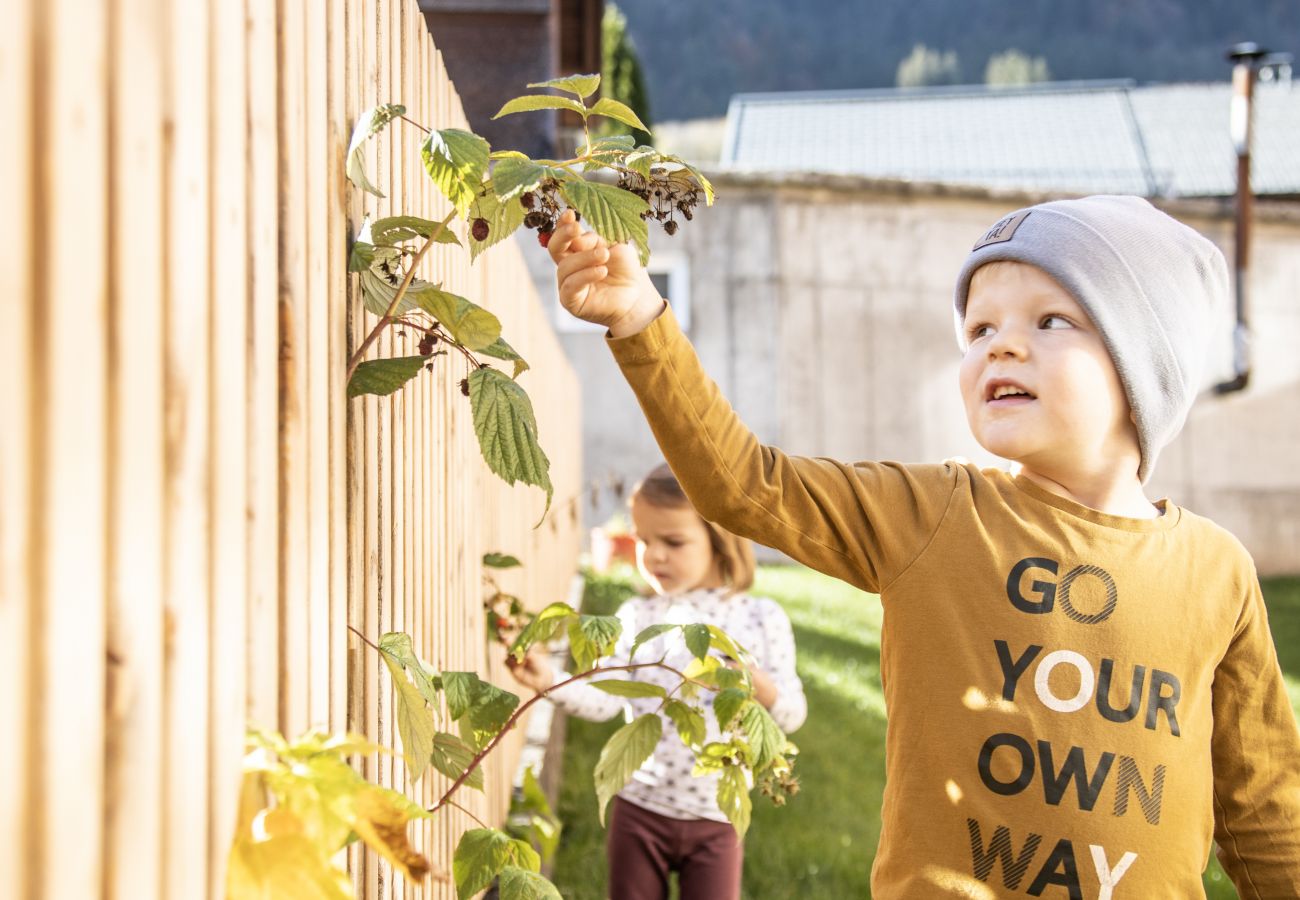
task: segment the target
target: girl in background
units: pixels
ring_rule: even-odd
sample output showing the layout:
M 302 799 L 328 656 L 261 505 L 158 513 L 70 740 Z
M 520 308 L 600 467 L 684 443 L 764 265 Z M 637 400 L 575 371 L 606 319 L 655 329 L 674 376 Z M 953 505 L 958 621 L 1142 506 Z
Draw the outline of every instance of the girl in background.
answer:
M 613 655 L 601 664 L 625 665 L 635 635 L 653 623 L 717 625 L 754 656 L 755 666 L 750 669 L 756 697 L 786 733 L 798 729 L 806 717 L 806 701 L 795 668 L 795 647 L 789 618 L 773 600 L 749 596 L 755 565 L 751 543 L 704 520 L 693 508 L 667 465 L 658 466 L 635 488 L 628 504 L 637 542 L 637 567 L 655 593 L 627 600 L 618 610 L 623 632 Z M 653 754 L 610 804 L 607 844 L 609 900 L 666 900 L 670 870 L 679 872 L 680 900 L 739 900 L 744 846 L 716 802 L 717 775 L 691 777 L 695 758 L 672 727 L 667 727 Z M 629 708 L 633 716 L 655 711 L 661 701 L 655 698 L 623 698 L 606 694 L 583 680 L 549 695 L 564 712 L 594 721 L 608 720 Z M 639 662 L 663 659 L 666 664 L 683 671 L 693 658 L 678 629 L 647 642 L 638 651 Z M 555 673 L 545 661 L 531 655 L 511 668 L 517 681 L 540 692 L 569 676 Z M 679 679 L 662 668 L 649 668 L 616 673 L 611 677 L 655 683 L 672 690 Z M 712 693 L 705 690 L 698 699 L 706 708 L 707 742 L 722 739 L 711 711 Z

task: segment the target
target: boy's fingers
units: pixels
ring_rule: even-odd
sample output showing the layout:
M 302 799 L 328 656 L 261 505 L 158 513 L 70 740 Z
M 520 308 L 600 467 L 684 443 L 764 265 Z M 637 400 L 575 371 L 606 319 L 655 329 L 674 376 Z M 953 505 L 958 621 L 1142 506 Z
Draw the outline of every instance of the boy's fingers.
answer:
M 592 266 L 602 265 L 609 260 L 609 252 L 601 246 L 590 250 L 572 253 L 564 257 L 557 265 L 557 282 L 562 282 L 575 273 Z
M 548 244 L 547 249 L 553 260 L 558 263 L 560 259 L 569 248 L 571 243 L 582 234 L 581 227 L 573 215 L 571 210 L 566 210 L 559 219 Z
M 566 298 L 571 299 L 590 286 L 604 279 L 609 272 L 604 265 L 585 268 L 565 278 L 560 285 L 560 293 L 562 301 Z M 578 314 L 575 309 L 574 314 Z

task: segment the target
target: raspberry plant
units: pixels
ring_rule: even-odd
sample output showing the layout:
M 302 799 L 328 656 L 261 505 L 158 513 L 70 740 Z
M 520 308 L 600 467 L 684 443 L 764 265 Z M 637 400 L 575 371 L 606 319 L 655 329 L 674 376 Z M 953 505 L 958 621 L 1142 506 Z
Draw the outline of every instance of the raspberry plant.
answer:
M 440 222 L 404 215 L 364 221 L 350 250 L 349 271 L 356 273 L 364 305 L 377 320 L 348 363 L 348 396 L 391 394 L 452 350 L 466 361 L 468 372 L 460 387 L 469 398 L 480 449 L 490 469 L 509 484 L 519 481 L 545 490 L 548 508 L 553 493 L 548 459 L 539 444 L 531 400 L 516 380 L 529 366 L 502 336 L 501 322 L 488 310 L 416 275 L 422 259 L 435 243 L 462 244 L 450 227 L 455 218 L 467 219 L 471 261 L 522 227 L 535 230 L 542 246 L 546 246 L 560 214 L 568 207 L 610 243 L 634 242 L 643 264 L 648 260 L 648 221 L 653 218 L 670 234 L 677 232 L 677 216 L 689 220 L 700 199 L 713 203 L 712 185 L 693 165 L 622 135 L 593 139 L 589 122 L 602 116 L 645 131 L 645 126 L 628 106 L 606 97 L 587 105 L 599 86 L 599 74 L 567 77 L 528 86 L 562 92 L 523 95 L 507 102 L 495 117 L 533 111 L 563 109 L 579 114 L 584 124 L 584 143 L 569 160 L 534 159 L 515 151 L 493 151 L 482 136 L 460 129 L 433 130 L 407 119 L 402 105 L 385 104 L 366 111 L 357 123 L 347 155 L 347 175 L 359 188 L 383 197 L 364 172 L 365 143 L 396 120 L 422 131 L 421 158 L 430 178 L 453 206 Z M 367 353 L 385 328 L 396 328 L 401 336 L 419 335 L 415 354 L 367 360 Z M 512 364 L 510 375 L 486 362 L 484 357 Z

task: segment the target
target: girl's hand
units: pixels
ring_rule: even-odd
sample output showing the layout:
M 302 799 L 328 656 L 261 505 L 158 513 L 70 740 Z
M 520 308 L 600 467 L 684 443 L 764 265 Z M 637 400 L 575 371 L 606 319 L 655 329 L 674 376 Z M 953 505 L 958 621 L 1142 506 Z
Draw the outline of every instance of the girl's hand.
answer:
M 615 338 L 639 332 L 661 314 L 665 305 L 638 259 L 635 248 L 628 244 L 610 245 L 595 232 L 583 232 L 571 209 L 565 210 L 547 244 L 550 255 L 557 266 L 557 282 L 560 300 L 565 309 L 578 318 L 606 326 Z
M 516 681 L 540 694 L 554 685 L 554 675 L 550 665 L 529 653 L 524 658 L 521 662 L 516 662 L 513 655 L 507 656 L 506 663 L 508 669 Z

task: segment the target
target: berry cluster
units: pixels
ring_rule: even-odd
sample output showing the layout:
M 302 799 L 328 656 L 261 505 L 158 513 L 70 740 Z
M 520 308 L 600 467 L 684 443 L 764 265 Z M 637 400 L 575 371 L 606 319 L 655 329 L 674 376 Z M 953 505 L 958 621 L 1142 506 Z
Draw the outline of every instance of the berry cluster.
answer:
M 484 601 L 485 615 L 489 639 L 508 647 L 512 644 L 514 638 L 535 616 L 526 612 L 518 598 L 498 590 L 494 594 Z
M 778 774 L 770 770 L 762 776 L 760 783 L 760 790 L 763 795 L 769 797 L 775 806 L 783 806 L 789 797 L 797 795 L 800 787 L 798 779 L 791 771 L 785 770 Z
M 431 356 L 435 346 L 439 339 L 435 328 L 429 327 L 421 338 L 418 347 L 418 354 L 421 356 Z
M 520 204 L 528 211 L 523 222 L 524 227 L 538 231 L 538 242 L 544 247 L 548 246 L 551 234 L 562 211 L 558 196 L 558 182 L 551 177 L 542 180 L 535 191 L 524 192 L 520 197 Z
M 617 186 L 640 197 L 651 206 L 641 215 L 645 219 L 653 218 L 662 223 L 665 232 L 672 237 L 679 228 L 675 217 L 677 213 L 689 222 L 693 217 L 693 209 L 699 202 L 701 191 L 685 169 L 671 171 L 662 167 L 651 168 L 649 179 L 633 171 L 622 172 Z

